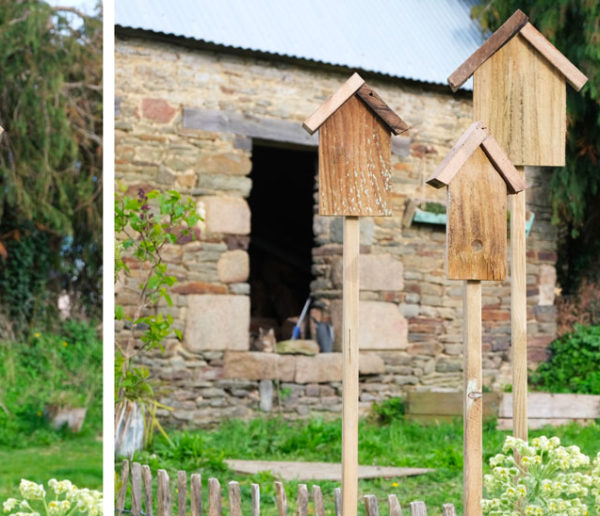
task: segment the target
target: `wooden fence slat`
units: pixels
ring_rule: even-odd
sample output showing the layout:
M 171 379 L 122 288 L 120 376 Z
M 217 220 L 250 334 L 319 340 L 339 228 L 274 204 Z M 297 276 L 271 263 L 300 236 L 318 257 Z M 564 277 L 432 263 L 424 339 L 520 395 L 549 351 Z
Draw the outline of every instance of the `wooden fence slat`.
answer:
M 187 475 L 185 471 L 177 471 L 178 487 L 178 516 L 187 516 Z
M 152 478 L 152 474 L 150 469 L 148 465 L 144 465 L 142 468 L 142 472 L 144 487 L 144 495 L 145 503 L 144 508 L 146 516 L 153 516 L 153 497 Z
M 257 484 L 251 484 L 252 506 L 252 516 L 260 516 L 260 486 Z
M 208 516 L 222 516 L 221 495 L 221 487 L 219 481 L 215 478 L 209 478 L 208 482 L 209 494 L 209 501 Z
M 427 511 L 425 503 L 422 501 L 415 501 L 410 503 L 411 516 L 427 516 Z
M 319 485 L 312 485 L 312 493 L 314 506 L 315 516 L 325 516 L 323 497 L 321 489 Z
M 306 484 L 298 484 L 297 504 L 297 508 L 296 515 L 299 516 L 308 516 L 308 490 Z
M 388 495 L 389 516 L 402 516 L 402 510 L 396 495 L 392 494 Z
M 277 481 L 275 484 L 276 498 L 278 513 L 279 516 L 287 516 L 287 500 L 285 490 L 282 482 Z
M 191 516 L 202 516 L 202 493 L 201 474 L 197 473 L 191 474 Z
M 449 503 L 443 505 L 443 516 L 457 516 L 455 508 L 453 504 Z
M 334 492 L 335 506 L 335 516 L 341 516 L 342 514 L 342 497 L 341 488 L 337 487 L 339 488 L 335 488 Z
M 239 483 L 236 481 L 230 481 L 228 484 L 229 499 L 230 509 L 230 516 L 242 516 L 241 503 L 241 495 Z
M 131 512 L 132 516 L 140 516 L 142 508 L 142 476 L 141 465 L 136 462 L 131 463 Z
M 377 499 L 375 495 L 367 495 L 363 496 L 366 514 L 366 516 L 379 516 L 379 512 L 378 503 Z
M 160 469 L 157 474 L 158 491 L 157 496 L 158 497 L 157 512 L 158 516 L 171 516 L 171 498 L 169 478 L 168 474 L 166 470 Z
M 129 475 L 129 463 L 126 459 L 122 462 L 121 475 L 121 486 L 118 493 L 117 497 L 117 501 L 116 508 L 117 512 L 122 512 L 124 508 L 126 494 L 128 485 Z

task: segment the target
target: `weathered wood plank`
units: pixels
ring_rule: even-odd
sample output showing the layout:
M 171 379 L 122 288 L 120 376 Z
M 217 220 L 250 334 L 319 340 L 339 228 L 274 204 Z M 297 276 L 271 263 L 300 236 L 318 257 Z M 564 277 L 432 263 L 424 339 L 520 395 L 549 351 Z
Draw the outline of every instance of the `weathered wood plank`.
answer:
M 154 502 L 153 497 L 152 476 L 151 471 L 148 465 L 144 465 L 142 468 L 142 472 L 144 487 L 144 511 L 147 516 L 153 516 L 153 508 Z
M 524 179 L 508 158 L 508 157 L 500 147 L 496 139 L 490 134 L 481 144 L 482 149 L 493 164 L 498 172 L 504 179 L 509 193 L 514 194 L 524 190 L 527 186 Z
M 127 491 L 129 478 L 129 463 L 126 459 L 122 462 L 120 482 L 121 480 L 121 484 L 117 497 L 116 508 L 117 512 L 122 512 L 124 508 L 125 503 L 125 499 Z
M 448 392 L 424 392 L 410 391 L 407 397 L 407 415 L 431 415 L 462 416 L 463 412 L 463 401 L 464 397 L 462 391 Z M 503 393 L 492 392 L 483 394 L 484 417 L 498 417 L 500 404 L 503 397 Z
M 338 487 L 334 489 L 334 498 L 335 516 L 341 516 L 342 514 L 342 492 L 341 488 Z
M 464 453 L 463 473 L 464 479 L 464 512 L 468 515 L 474 515 L 481 514 L 482 485 L 483 466 L 482 461 L 482 315 L 481 281 L 466 281 L 464 287 L 464 306 L 463 310 L 464 318 L 463 326 L 464 356 Z
M 483 122 L 515 166 L 565 166 L 566 119 L 566 85 L 564 76 L 535 50 L 521 35 L 517 35 L 475 71 L 473 96 L 474 118 Z
M 455 508 L 453 504 L 443 504 L 443 511 L 442 516 L 456 516 L 456 512 Z
M 187 512 L 187 475 L 185 471 L 177 471 L 178 491 L 178 516 L 186 516 Z
M 141 465 L 135 461 L 131 466 L 131 484 L 132 488 L 131 491 L 132 498 L 131 511 L 132 516 L 140 516 L 142 509 L 142 472 Z
M 157 473 L 157 516 L 171 516 L 172 512 L 170 486 L 168 473 L 163 469 L 159 469 Z
M 325 516 L 324 504 L 322 492 L 320 486 L 316 485 L 312 485 L 312 493 L 314 506 L 315 516 Z
M 230 509 L 230 516 L 242 516 L 241 501 L 241 495 L 239 483 L 236 481 L 230 481 L 228 484 L 229 499 Z
M 496 52 L 527 23 L 528 18 L 522 11 L 517 10 L 511 17 L 507 19 L 503 25 L 488 38 L 485 43 L 474 52 L 465 62 L 461 64 L 457 70 L 452 73 L 448 79 L 448 82 L 454 92 L 487 60 Z
M 427 511 L 425 503 L 422 501 L 415 501 L 410 503 L 410 506 L 411 516 L 427 516 Z M 472 514 L 470 513 L 464 513 L 467 514 Z
M 388 495 L 389 516 L 402 516 L 402 510 L 396 495 L 392 494 Z
M 302 129 L 299 123 L 293 121 L 277 119 L 256 117 L 250 118 L 242 114 L 223 111 L 206 110 L 190 107 L 184 107 L 182 124 L 184 129 L 229 133 L 251 138 L 312 147 L 318 147 L 319 138 L 318 133 L 310 135 Z M 407 157 L 410 153 L 410 138 L 403 136 L 396 136 L 391 138 L 391 152 L 400 157 Z M 243 144 L 247 146 L 247 141 Z
M 576 66 L 572 63 L 553 45 L 530 23 L 526 23 L 521 29 L 519 33 L 522 36 L 530 43 L 554 66 L 564 75 L 566 79 L 573 87 L 577 92 L 584 86 L 588 79 Z
M 398 135 L 408 130 L 409 128 L 408 124 L 401 119 L 383 100 L 375 91 L 366 84 L 363 84 L 356 93 L 384 122 L 394 134 Z
M 463 165 L 448 187 L 447 261 L 447 275 L 449 279 L 502 281 L 506 278 L 507 264 L 507 190 L 505 181 L 498 173 L 481 148 L 477 148 Z
M 191 474 L 191 499 L 190 503 L 191 509 L 191 516 L 202 516 L 202 491 L 201 474 L 197 473 Z
M 252 516 L 260 516 L 260 486 L 257 484 L 251 484 L 252 510 Z
M 365 509 L 366 513 L 366 516 L 379 516 L 379 512 L 378 503 L 376 496 L 372 495 L 367 495 L 363 496 Z
M 208 516 L 222 516 L 221 488 L 219 481 L 215 478 L 209 478 L 208 482 L 209 496 L 209 501 Z
M 297 501 L 297 505 L 296 516 L 308 516 L 308 490 L 306 484 L 298 484 Z
M 312 134 L 321 127 L 324 122 L 329 118 L 351 97 L 355 94 L 360 87 L 364 84 L 364 80 L 355 72 L 341 87 L 337 90 L 308 118 L 304 121 L 303 126 L 306 131 Z
M 277 508 L 278 512 L 278 516 L 287 516 L 287 499 L 283 483 L 279 481 L 275 482 L 276 500 Z
M 333 115 L 324 123 L 320 130 L 319 161 L 319 215 L 372 216 L 391 216 L 391 169 L 390 132 L 381 121 L 374 117 L 367 107 L 357 97 L 352 97 Z

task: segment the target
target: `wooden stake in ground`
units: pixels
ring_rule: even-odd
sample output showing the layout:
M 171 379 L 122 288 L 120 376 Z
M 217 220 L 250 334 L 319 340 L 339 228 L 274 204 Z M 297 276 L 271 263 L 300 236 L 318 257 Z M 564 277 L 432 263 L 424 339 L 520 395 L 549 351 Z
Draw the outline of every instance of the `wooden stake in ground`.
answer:
M 392 214 L 389 196 L 391 188 L 391 133 L 398 134 L 409 128 L 357 74 L 356 73 L 304 122 L 303 126 L 311 134 L 320 128 L 319 155 L 319 215 L 344 216 L 343 255 L 343 368 L 342 461 L 342 516 L 356 516 L 358 504 L 358 409 L 359 387 L 359 344 L 358 340 L 360 228 L 359 216 L 388 216 Z
M 482 335 L 481 280 L 502 280 L 506 277 L 507 193 L 513 194 L 524 189 L 525 184 L 496 141 L 486 130 L 480 122 L 475 122 L 466 131 L 428 180 L 429 184 L 438 188 L 447 186 L 447 273 L 449 279 L 464 280 L 464 321 L 463 330 L 464 352 L 464 500 L 465 516 L 481 515 L 482 481 L 482 423 L 483 405 L 482 382 Z
M 526 15 L 518 9 L 494 34 L 449 77 L 448 81 L 454 92 L 473 74 L 474 119 L 482 121 L 497 140 L 512 162 L 518 166 L 565 166 L 566 104 L 566 80 L 579 92 L 588 79 L 530 24 Z M 525 192 L 516 195 L 511 204 L 511 334 L 513 377 L 513 427 L 515 436 L 527 441 L 527 313 L 525 232 L 526 214 Z

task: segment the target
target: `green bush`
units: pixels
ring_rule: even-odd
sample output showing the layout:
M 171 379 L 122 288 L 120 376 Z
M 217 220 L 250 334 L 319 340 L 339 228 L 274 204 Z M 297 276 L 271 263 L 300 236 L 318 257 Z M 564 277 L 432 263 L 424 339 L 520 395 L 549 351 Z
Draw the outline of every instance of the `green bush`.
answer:
M 371 409 L 370 418 L 375 422 L 382 424 L 389 424 L 398 419 L 402 419 L 406 412 L 406 401 L 402 398 L 396 398 L 398 397 L 385 400 L 380 403 L 373 403 Z
M 574 332 L 564 335 L 552 343 L 549 348 L 550 356 L 548 360 L 540 365 L 537 370 L 530 375 L 530 382 L 533 388 L 550 392 L 563 393 L 600 394 L 600 326 L 590 326 L 576 325 Z
M 93 325 L 85 322 L 69 321 L 62 325 L 59 333 L 32 332 L 30 339 L 24 342 L 0 341 L 0 446 L 18 447 L 52 442 L 66 432 L 52 430 L 43 418 L 44 406 L 48 403 L 62 403 L 88 407 L 88 412 L 84 426 L 85 431 L 98 432 L 101 426 L 102 404 L 101 400 L 102 380 L 102 344 Z

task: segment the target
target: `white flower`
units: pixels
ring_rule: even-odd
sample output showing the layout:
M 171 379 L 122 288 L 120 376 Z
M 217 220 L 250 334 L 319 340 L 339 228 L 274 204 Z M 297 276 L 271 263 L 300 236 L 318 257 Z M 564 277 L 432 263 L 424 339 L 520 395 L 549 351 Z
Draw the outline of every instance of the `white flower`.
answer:
M 26 499 L 33 500 L 40 500 L 45 498 L 46 493 L 43 485 L 32 482 L 22 478 L 19 488 L 22 497 Z
M 67 513 L 71 507 L 71 504 L 69 500 L 63 500 L 61 501 L 53 501 L 49 502 L 48 507 L 48 512 L 50 516 L 61 516 Z
M 7 513 L 11 511 L 17 506 L 19 502 L 17 499 L 13 498 L 8 498 L 3 504 L 3 511 Z

